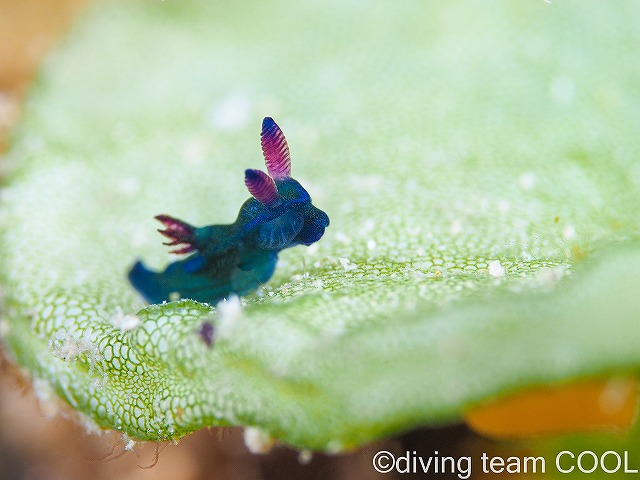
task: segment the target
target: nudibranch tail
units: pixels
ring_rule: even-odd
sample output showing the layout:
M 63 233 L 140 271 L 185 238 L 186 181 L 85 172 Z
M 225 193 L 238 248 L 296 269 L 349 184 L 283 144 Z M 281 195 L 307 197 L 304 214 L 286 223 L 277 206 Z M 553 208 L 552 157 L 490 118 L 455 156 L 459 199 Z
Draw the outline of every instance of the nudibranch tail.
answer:
M 195 229 L 193 226 L 165 214 L 154 217 L 159 221 L 164 224 L 166 228 L 165 230 L 159 229 L 158 230 L 162 235 L 170 239 L 170 242 L 165 242 L 162 244 L 169 246 L 177 246 L 182 245 L 182 247 L 172 250 L 171 253 L 180 254 L 185 254 L 196 250 L 196 248 L 193 244 Z
M 274 180 L 268 175 L 260 170 L 252 169 L 247 169 L 245 172 L 245 184 L 253 197 L 263 204 L 270 207 L 275 206 L 280 202 L 279 194 Z
M 262 124 L 261 141 L 262 148 L 268 172 L 274 180 L 279 180 L 291 177 L 291 163 L 288 145 L 285 137 L 280 128 L 271 117 L 265 117 Z

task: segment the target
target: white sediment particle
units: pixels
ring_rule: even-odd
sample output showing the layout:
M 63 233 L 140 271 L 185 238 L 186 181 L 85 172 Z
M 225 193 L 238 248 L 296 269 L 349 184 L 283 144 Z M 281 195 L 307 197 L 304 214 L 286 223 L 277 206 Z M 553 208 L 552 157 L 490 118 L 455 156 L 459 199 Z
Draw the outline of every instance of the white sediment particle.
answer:
M 124 331 L 128 331 L 132 330 L 136 328 L 141 324 L 140 319 L 138 316 L 131 314 L 125 314 L 119 306 L 111 320 L 114 326 Z
M 60 409 L 58 406 L 58 398 L 53 391 L 49 383 L 45 380 L 37 378 L 33 382 L 34 392 L 36 397 L 45 416 L 50 418 L 55 416 L 60 413 Z
M 499 278 L 505 275 L 505 270 L 503 266 L 501 264 L 499 260 L 493 260 L 495 261 L 490 261 L 488 264 L 488 271 L 491 276 Z
M 77 337 L 63 330 L 61 330 L 56 332 L 55 336 L 56 340 L 51 342 L 52 350 L 54 356 L 63 360 L 68 361 L 72 360 L 84 353 L 91 352 L 95 352 L 97 348 L 87 337 Z
M 500 200 L 497 205 L 500 212 L 505 213 L 509 212 L 511 205 L 509 201 L 507 200 Z
M 131 197 L 135 195 L 139 192 L 140 188 L 140 184 L 139 180 L 135 177 L 130 176 L 121 178 L 117 186 L 120 191 L 124 196 Z
M 125 451 L 134 451 L 134 448 L 136 444 L 135 440 L 129 439 L 124 448 Z
M 340 231 L 337 231 L 335 235 L 336 240 L 344 244 L 350 244 L 351 242 L 351 238 L 347 236 L 347 235 Z
M 367 234 L 371 232 L 375 229 L 375 221 L 372 219 L 367 219 L 364 223 L 361 230 L 362 234 Z
M 532 172 L 526 172 L 519 176 L 518 183 L 522 189 L 528 191 L 532 189 L 535 185 L 536 181 L 536 175 Z
M 462 231 L 462 225 L 460 221 L 459 220 L 455 220 L 451 223 L 450 228 L 450 234 L 453 235 L 457 235 L 461 233 Z
M 78 418 L 79 422 L 85 429 L 85 433 L 88 435 L 92 434 L 96 435 L 100 435 L 104 432 L 90 417 L 76 409 L 75 414 Z
M 339 261 L 341 265 L 345 270 L 349 271 L 353 270 L 357 268 L 357 265 L 353 264 L 347 257 L 341 257 L 340 256 Z
M 370 238 L 367 242 L 367 246 L 368 250 L 373 250 L 376 248 L 377 244 L 375 240 L 371 239 Z
M 300 464 L 305 465 L 309 464 L 314 456 L 310 450 L 301 450 L 298 455 L 298 460 Z
M 246 446 L 251 453 L 258 454 L 267 454 L 273 447 L 275 442 L 273 438 L 269 436 L 266 432 L 256 427 L 246 427 L 244 431 L 244 441 Z
M 576 232 L 575 233 L 575 228 L 571 225 L 567 225 L 563 230 L 562 234 L 564 239 L 569 240 L 575 238 Z
M 147 229 L 139 227 L 140 228 L 134 228 L 131 233 L 130 240 L 133 247 L 138 247 L 146 245 L 149 243 L 149 237 Z
M 219 319 L 217 331 L 217 335 L 221 338 L 228 337 L 231 333 L 235 324 L 242 314 L 242 306 L 239 299 L 236 295 L 232 295 L 227 299 L 223 300 L 218 303 L 216 307 L 219 315 Z
M 208 120 L 210 125 L 218 129 L 225 131 L 234 131 L 244 128 L 248 123 L 251 117 L 252 104 L 250 98 L 245 94 L 241 92 L 234 92 L 212 108 L 208 115 Z
M 551 268 L 543 268 L 538 271 L 536 275 L 536 278 L 541 285 L 548 287 L 550 287 L 556 284 L 565 274 L 565 267 L 553 267 Z

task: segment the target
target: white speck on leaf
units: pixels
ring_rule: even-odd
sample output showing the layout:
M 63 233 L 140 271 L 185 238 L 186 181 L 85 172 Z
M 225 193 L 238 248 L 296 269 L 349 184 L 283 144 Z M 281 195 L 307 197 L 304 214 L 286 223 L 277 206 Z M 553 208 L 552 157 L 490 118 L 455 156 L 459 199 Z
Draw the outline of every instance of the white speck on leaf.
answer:
M 219 338 L 227 338 L 231 333 L 237 320 L 242 316 L 242 306 L 239 299 L 236 295 L 232 295 L 227 299 L 223 300 L 218 303 L 216 307 L 219 314 L 219 321 L 217 331 Z
M 505 275 L 505 270 L 499 260 L 495 260 L 488 263 L 488 270 L 490 275 L 497 278 L 502 277 Z
M 85 353 L 95 352 L 97 349 L 96 345 L 91 342 L 89 338 L 85 337 L 77 337 L 63 330 L 58 330 L 55 335 L 56 340 L 51 342 L 52 352 L 54 356 L 65 361 L 70 361 Z
M 459 220 L 455 220 L 451 223 L 450 227 L 450 231 L 451 235 L 457 235 L 461 233 L 462 231 L 462 225 L 460 221 Z
M 130 177 L 125 177 L 121 179 L 118 185 L 118 188 L 122 194 L 128 197 L 132 197 L 138 193 L 140 189 L 140 183 L 136 177 Z
M 567 225 L 563 230 L 562 234 L 564 239 L 569 240 L 575 238 L 576 234 L 575 229 L 572 225 Z
M 526 172 L 519 176 L 518 182 L 520 186 L 523 190 L 528 191 L 534 188 L 537 179 L 535 174 L 532 172 Z
M 498 208 L 501 213 L 507 213 L 511 209 L 511 205 L 509 201 L 505 200 L 502 200 L 498 202 Z
M 355 270 L 358 266 L 354 264 L 346 257 L 340 257 L 339 260 L 340 263 L 343 268 L 348 271 Z
M 51 418 L 60 413 L 59 402 L 58 398 L 47 381 L 43 379 L 35 378 L 33 382 L 33 386 L 35 395 L 45 416 Z
M 114 326 L 124 331 L 130 331 L 136 328 L 140 325 L 140 320 L 138 316 L 131 314 L 125 315 L 121 308 L 118 307 L 116 313 L 111 320 Z
M 351 238 L 344 234 L 343 232 L 339 231 L 335 234 L 335 239 L 344 244 L 350 244 L 351 242 Z
M 565 268 L 561 267 L 555 267 L 553 268 L 544 268 L 539 270 L 536 275 L 536 279 L 542 286 L 549 287 L 554 286 L 558 281 L 564 277 L 565 273 Z
M 248 123 L 251 117 L 252 104 L 249 97 L 245 93 L 234 92 L 212 108 L 208 115 L 208 121 L 210 125 L 220 130 L 227 131 L 236 131 L 245 127 Z

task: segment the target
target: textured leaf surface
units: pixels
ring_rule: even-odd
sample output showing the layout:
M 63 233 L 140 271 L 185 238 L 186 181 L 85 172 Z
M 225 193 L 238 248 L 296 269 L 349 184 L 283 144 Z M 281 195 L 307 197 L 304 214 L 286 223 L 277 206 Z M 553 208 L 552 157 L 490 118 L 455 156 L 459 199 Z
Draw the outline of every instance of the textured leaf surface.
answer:
M 88 426 L 119 429 L 134 439 L 171 439 L 212 424 L 254 425 L 291 445 L 338 451 L 412 426 L 454 420 L 472 403 L 530 385 L 634 369 L 640 365 L 638 210 L 640 206 L 638 71 L 627 55 L 640 39 L 636 4 L 627 1 L 612 7 L 596 2 L 407 2 L 370 5 L 358 2 L 246 2 L 239 6 L 191 0 L 178 3 L 139 2 L 103 5 L 85 18 L 42 70 L 7 160 L 15 169 L 2 193 L 2 274 L 6 305 L 5 342 L 17 361 L 31 372 L 42 395 L 51 389 L 86 417 Z M 196 224 L 230 223 L 247 194 L 243 184 L 243 169 L 262 167 L 258 127 L 266 114 L 278 119 L 290 143 L 293 172 L 333 221 L 319 247 L 284 252 L 274 278 L 259 293 L 217 308 L 186 301 L 145 308 L 126 282 L 126 269 L 139 257 L 160 268 L 168 259 L 152 217 L 163 212 Z M 198 333 L 205 321 L 215 324 L 215 343 L 209 349 Z

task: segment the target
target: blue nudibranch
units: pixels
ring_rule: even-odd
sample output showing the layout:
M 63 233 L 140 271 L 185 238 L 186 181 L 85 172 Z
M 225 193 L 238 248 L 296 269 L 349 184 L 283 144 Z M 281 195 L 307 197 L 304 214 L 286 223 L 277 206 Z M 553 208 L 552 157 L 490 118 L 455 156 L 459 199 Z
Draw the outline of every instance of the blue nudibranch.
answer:
M 248 168 L 245 172 L 245 183 L 252 196 L 241 207 L 236 221 L 232 224 L 195 227 L 168 215 L 155 216 L 166 228 L 158 231 L 170 240 L 164 244 L 177 247 L 171 253 L 182 254 L 193 253 L 189 257 L 169 264 L 163 272 L 148 270 L 139 260 L 127 274 L 131 283 L 151 304 L 183 298 L 214 304 L 232 294 L 243 295 L 253 291 L 270 279 L 275 269 L 279 251 L 301 244 L 310 245 L 320 239 L 330 222 L 326 213 L 312 205 L 309 194 L 291 175 L 291 164 L 288 146 L 284 134 L 272 118 L 267 117 L 262 122 L 261 144 L 268 173 Z

